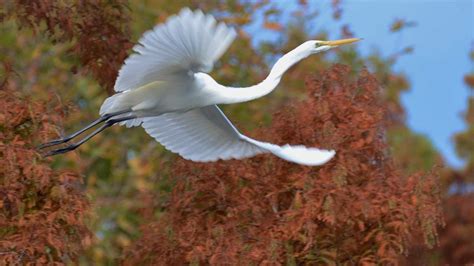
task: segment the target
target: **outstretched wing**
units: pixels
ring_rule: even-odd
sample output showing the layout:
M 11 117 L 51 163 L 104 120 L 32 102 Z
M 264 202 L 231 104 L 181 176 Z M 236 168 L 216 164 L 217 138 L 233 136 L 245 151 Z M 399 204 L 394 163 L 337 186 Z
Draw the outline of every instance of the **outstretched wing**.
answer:
M 235 30 L 227 26 L 223 23 L 217 23 L 215 19 L 212 15 L 204 15 L 201 10 L 192 11 L 187 8 L 183 8 L 178 15 L 173 15 L 163 24 L 159 24 L 152 30 L 145 32 L 137 44 L 133 49 L 135 53 L 129 56 L 126 60 L 120 71 L 115 84 L 115 90 L 118 92 L 140 87 L 154 81 L 168 79 L 175 75 L 187 75 L 189 71 L 198 72 L 209 72 L 212 68 L 214 62 L 220 58 L 230 45 L 236 36 Z
M 250 157 L 263 153 L 272 153 L 281 158 L 286 160 L 305 165 L 320 165 L 325 163 L 333 157 L 336 152 L 301 146 L 292 146 L 288 145 L 280 146 L 252 139 L 241 134 L 232 124 L 216 105 L 194 109 L 184 113 L 169 113 L 155 117 L 149 117 L 143 118 L 143 126 L 147 133 L 154 138 L 169 150 L 179 154 L 186 159 L 203 162 L 214 161 L 221 159 L 238 159 Z

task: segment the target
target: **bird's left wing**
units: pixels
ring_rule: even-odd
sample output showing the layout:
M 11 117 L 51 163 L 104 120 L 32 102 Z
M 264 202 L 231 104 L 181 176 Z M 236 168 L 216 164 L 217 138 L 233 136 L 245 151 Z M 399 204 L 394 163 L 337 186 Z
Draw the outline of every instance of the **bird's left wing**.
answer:
M 238 159 L 250 157 L 263 153 L 272 153 L 279 157 L 289 161 L 305 165 L 320 165 L 325 163 L 333 157 L 336 152 L 301 146 L 292 146 L 288 145 L 280 146 L 252 139 L 241 134 L 232 124 L 216 105 L 194 109 L 184 113 L 169 113 L 155 117 L 149 117 L 143 118 L 143 126 L 147 133 L 153 137 L 170 151 L 177 153 L 186 159 L 203 162 L 214 161 L 221 159 Z
M 230 45 L 236 36 L 235 30 L 223 23 L 218 23 L 212 15 L 205 15 L 199 10 L 193 11 L 184 7 L 179 14 L 169 17 L 164 24 L 159 24 L 153 29 L 144 33 L 139 42 L 133 49 L 135 53 L 129 56 L 120 70 L 115 85 L 115 91 L 119 92 L 137 88 L 152 82 L 172 78 L 177 75 L 181 78 L 185 78 L 189 72 L 208 72 L 212 69 L 214 62 L 218 60 Z

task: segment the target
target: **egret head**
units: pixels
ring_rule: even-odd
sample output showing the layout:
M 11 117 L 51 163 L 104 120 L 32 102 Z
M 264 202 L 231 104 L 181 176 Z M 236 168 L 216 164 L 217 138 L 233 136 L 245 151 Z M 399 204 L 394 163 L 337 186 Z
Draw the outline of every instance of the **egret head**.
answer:
M 317 53 L 329 50 L 330 49 L 344 45 L 353 43 L 362 40 L 359 38 L 348 38 L 350 39 L 345 39 L 330 41 L 325 41 L 317 40 L 309 41 L 307 42 L 308 47 L 311 51 L 311 53 Z

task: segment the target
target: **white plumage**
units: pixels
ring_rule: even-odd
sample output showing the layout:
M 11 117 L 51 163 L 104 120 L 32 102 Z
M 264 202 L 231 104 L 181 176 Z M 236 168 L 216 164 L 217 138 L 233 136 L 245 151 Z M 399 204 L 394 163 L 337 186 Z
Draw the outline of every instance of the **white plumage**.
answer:
M 186 159 L 196 161 L 215 161 L 219 159 L 237 159 L 254 156 L 254 155 L 267 152 L 266 150 L 246 141 L 242 139 L 240 134 L 225 117 L 216 105 L 199 108 L 183 113 L 169 113 L 154 117 L 150 117 L 144 118 L 143 125 L 147 133 L 153 137 L 170 151 L 177 153 Z
M 119 92 L 137 88 L 155 81 L 165 79 L 169 79 L 169 75 L 186 75 L 188 71 L 199 72 L 208 72 L 212 70 L 214 62 L 218 60 L 227 49 L 236 37 L 236 33 L 234 29 L 228 27 L 223 23 L 217 23 L 214 17 L 210 15 L 205 15 L 199 10 L 193 12 L 186 8 L 177 15 L 171 16 L 165 24 L 159 24 L 152 30 L 145 32 L 139 42 L 133 49 L 136 53 L 131 55 L 125 62 L 125 64 L 120 71 L 115 86 L 115 90 Z
M 334 151 L 288 145 L 280 146 L 255 140 L 242 135 L 225 116 L 217 105 L 249 101 L 263 96 L 271 92 L 278 84 L 283 74 L 294 64 L 310 55 L 341 45 L 354 42 L 359 39 L 350 39 L 335 41 L 308 41 L 302 44 L 278 60 L 265 80 L 256 85 L 243 88 L 227 87 L 219 84 L 206 73 L 210 72 L 214 64 L 228 48 L 236 36 L 235 30 L 222 23 L 218 23 L 213 16 L 203 14 L 200 10 L 192 11 L 186 8 L 177 15 L 172 16 L 163 24 L 157 25 L 154 29 L 144 33 L 138 44 L 133 49 L 134 53 L 126 60 L 119 73 L 115 86 L 116 94 L 106 99 L 100 110 L 101 118 L 82 130 L 68 137 L 45 144 L 43 148 L 66 142 L 99 123 L 106 121 L 103 126 L 79 142 L 62 149 L 55 150 L 49 154 L 61 153 L 74 149 L 107 127 L 118 122 L 129 127 L 142 125 L 146 132 L 171 151 L 179 154 L 186 159 L 202 162 L 215 161 L 219 159 L 241 159 L 264 153 L 271 153 L 283 159 L 305 165 L 320 165 L 326 163 L 335 155 Z
M 217 23 L 213 16 L 204 14 L 199 10 L 193 12 L 188 9 L 184 9 L 176 16 L 170 17 L 165 24 L 157 25 L 153 30 L 146 32 L 133 49 L 136 53 L 129 57 L 120 71 L 115 86 L 116 91 L 121 92 L 140 88 L 152 82 L 160 81 L 174 84 L 176 79 L 188 81 L 187 88 L 178 88 L 168 85 L 167 94 L 178 91 L 193 94 L 191 90 L 202 90 L 192 83 L 198 83 L 192 75 L 199 72 L 209 72 L 214 64 L 228 48 L 236 36 L 235 30 L 222 23 Z M 279 146 L 254 140 L 243 135 L 236 129 L 215 104 L 209 105 L 204 102 L 204 106 L 195 108 L 184 112 L 165 112 L 168 110 L 149 110 L 153 113 L 162 114 L 155 116 L 147 116 L 122 123 L 129 127 L 142 124 L 144 130 L 170 151 L 177 153 L 186 159 L 201 162 L 215 161 L 219 159 L 238 159 L 250 157 L 263 153 L 272 153 L 286 160 L 306 165 L 319 165 L 325 163 L 333 157 L 335 152 L 300 146 Z M 137 105 L 131 104 L 113 109 L 114 112 L 129 106 L 133 110 Z M 140 103 L 146 101 L 146 97 L 138 100 Z M 135 112 L 145 112 L 136 107 Z M 200 99 L 188 99 L 189 103 Z M 186 96 L 180 94 L 181 100 Z

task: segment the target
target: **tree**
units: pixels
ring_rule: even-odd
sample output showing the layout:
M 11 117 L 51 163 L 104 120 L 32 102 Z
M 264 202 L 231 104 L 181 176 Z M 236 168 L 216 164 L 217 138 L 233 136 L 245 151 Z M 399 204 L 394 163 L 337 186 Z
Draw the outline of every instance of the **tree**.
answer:
M 53 170 L 47 160 L 42 159 L 35 149 L 35 143 L 39 140 L 45 140 L 55 135 L 53 123 L 58 123 L 62 117 L 61 112 L 54 114 L 47 108 L 61 109 L 60 104 L 53 100 L 54 105 L 43 102 L 34 102 L 23 94 L 15 89 L 16 84 L 8 70 L 10 67 L 7 63 L 4 67 L 5 76 L 0 92 L 0 156 L 0 256 L 2 264 L 11 265 L 65 263 L 77 260 L 91 242 L 91 233 L 85 224 L 85 218 L 89 210 L 89 205 L 81 189 L 82 180 L 75 171 L 61 171 Z
M 241 161 L 227 161 L 208 164 L 199 164 L 179 159 L 172 175 L 178 180 L 166 211 L 156 222 L 152 222 L 144 227 L 143 238 L 128 250 L 126 264 L 213 264 L 226 263 L 234 265 L 243 264 L 300 264 L 323 263 L 330 264 L 351 263 L 395 263 L 416 235 L 421 234 L 427 245 L 434 246 L 437 240 L 436 226 L 441 220 L 438 198 L 437 177 L 429 174 L 402 175 L 387 154 L 384 121 L 385 110 L 376 79 L 364 70 L 354 82 L 350 77 L 349 67 L 335 66 L 324 73 L 307 81 L 308 92 L 305 100 L 291 105 L 276 113 L 271 126 L 257 131 L 256 137 L 278 143 L 293 143 L 304 140 L 307 146 L 334 147 L 338 152 L 337 157 L 321 168 L 305 167 L 293 164 L 265 155 Z
M 397 96 L 409 86 L 402 74 L 392 72 L 393 58 L 384 59 L 375 54 L 367 59 L 360 56 L 354 48 L 334 52 L 337 60 L 351 67 L 338 66 L 324 73 L 332 63 L 328 55 L 319 55 L 304 61 L 285 75 L 280 89 L 272 96 L 248 104 L 225 107 L 231 118 L 243 130 L 278 142 L 306 140 L 309 145 L 332 145 L 353 161 L 345 162 L 340 159 L 325 167 L 313 170 L 283 163 L 275 158 L 262 156 L 241 162 L 222 162 L 206 166 L 183 162 L 164 150 L 140 129 L 130 129 L 125 133 L 118 128 L 109 129 L 76 152 L 54 158 L 50 165 L 57 169 L 70 168 L 83 175 L 92 206 L 89 227 L 96 237 L 80 261 L 87 263 L 113 263 L 128 253 L 135 259 L 147 258 L 153 261 L 156 250 L 167 250 L 166 259 L 194 261 L 217 259 L 218 247 L 226 248 L 222 254 L 236 260 L 235 253 L 250 254 L 252 260 L 272 259 L 289 263 L 307 261 L 345 261 L 348 253 L 364 261 L 383 259 L 394 260 L 397 254 L 406 253 L 408 239 L 423 234 L 426 244 L 433 245 L 436 241 L 435 227 L 440 222 L 434 173 L 419 173 L 419 170 L 429 170 L 437 155 L 428 142 L 412 133 L 404 126 L 403 111 Z M 240 1 L 226 0 L 215 3 L 198 1 L 130 1 L 82 1 L 74 2 L 9 0 L 2 3 L 2 29 L 0 61 L 13 62 L 8 69 L 15 71 L 31 69 L 19 77 L 15 88 L 37 100 L 48 101 L 52 92 L 64 103 L 56 112 L 62 111 L 69 117 L 64 125 L 58 122 L 53 129 L 57 132 L 71 131 L 87 121 L 95 119 L 102 100 L 110 93 L 117 72 L 133 43 L 142 32 L 161 22 L 184 6 L 203 9 L 240 28 L 259 21 L 253 14 L 263 14 L 263 20 L 253 35 L 271 31 L 279 36 L 279 42 L 264 42 L 253 48 L 252 37 L 242 31 L 212 75 L 225 84 L 246 85 L 261 81 L 278 52 L 287 52 L 306 39 L 324 38 L 325 32 L 307 33 L 307 24 L 316 18 L 312 6 L 305 1 L 297 1 L 303 11 L 293 14 L 299 18 L 286 26 L 278 24 L 282 10 L 270 1 Z M 209 233 L 208 241 L 217 241 L 189 253 L 189 247 L 177 246 L 173 249 L 169 238 L 183 239 L 192 222 L 203 223 L 203 215 L 193 215 L 200 210 L 221 220 L 215 232 L 208 227 L 194 236 L 202 238 L 204 233 Z M 218 231 L 232 226 L 235 221 L 260 223 L 270 230 L 261 233 L 264 238 L 254 246 L 236 238 L 238 231 L 232 233 L 236 244 L 228 247 Z M 367 218 L 359 205 L 352 213 L 346 213 L 354 200 L 342 195 L 347 190 L 374 209 Z M 225 217 L 221 206 L 243 208 L 253 214 L 248 217 Z M 351 110 L 348 97 L 363 97 L 355 92 L 361 83 L 370 93 L 370 97 L 361 99 L 367 105 L 356 104 Z M 194 219 L 188 224 L 176 223 L 174 230 L 164 231 L 156 226 L 166 224 L 168 228 L 173 229 L 169 222 L 188 215 Z M 431 153 L 426 161 L 405 160 L 403 154 L 418 154 Z M 399 144 L 411 137 L 417 151 L 407 152 Z M 365 235 L 368 239 L 359 246 L 347 241 L 351 233 L 360 238 Z M 262 247 L 269 242 L 269 232 L 275 233 L 274 254 Z M 338 134 L 340 142 L 316 132 L 317 127 Z M 367 158 L 356 158 L 350 151 L 367 148 L 370 152 Z M 179 193 L 184 193 L 187 199 L 197 197 L 203 206 L 178 200 Z M 341 2 L 333 1 L 333 11 L 336 19 L 342 15 Z M 244 223 L 236 226 L 252 235 L 258 234 L 252 226 Z M 324 105 L 326 113 L 310 113 L 316 103 Z M 276 177 L 261 169 L 259 165 L 275 168 Z M 305 86 L 305 76 L 323 73 L 324 79 L 310 78 Z M 226 189 L 231 190 L 231 203 L 221 198 Z M 313 193 L 297 182 L 297 178 L 310 183 Z M 164 243 L 148 242 L 154 236 L 164 238 Z M 271 113 L 282 105 L 287 107 L 272 118 Z M 289 220 L 282 222 L 276 218 L 262 221 L 261 217 L 283 217 Z M 312 234 L 317 227 L 325 232 L 318 238 Z M 323 191 L 330 187 L 330 194 L 315 195 L 314 191 Z M 314 253 L 316 244 L 323 244 L 322 253 Z M 351 34 L 347 25 L 340 31 L 343 36 Z M 256 205 L 248 200 L 249 194 L 259 199 Z M 387 125 L 398 125 L 399 133 L 390 130 Z M 189 213 L 178 212 L 174 207 L 186 207 Z M 370 157 L 384 167 L 378 168 L 370 163 Z M 314 123 L 315 127 L 301 124 L 300 119 Z M 54 123 L 53 115 L 48 111 L 47 120 Z M 344 248 L 335 250 L 338 242 L 344 243 Z M 337 95 L 324 89 L 321 84 L 334 90 Z M 378 82 L 364 68 L 368 66 Z M 243 177 L 237 176 L 241 169 L 247 174 Z M 395 212 L 394 205 L 403 209 L 400 213 Z M 321 175 L 321 184 L 313 178 Z M 333 226 L 337 222 L 350 227 Z M 201 185 L 209 184 L 216 192 Z M 387 189 L 380 189 L 381 184 L 389 185 Z M 337 111 L 344 112 L 343 116 L 336 115 Z M 256 254 L 248 253 L 252 247 Z M 336 126 L 346 126 L 346 131 Z M 417 217 L 411 222 L 407 217 Z M 346 114 L 357 109 L 355 114 Z M 301 226 L 306 221 L 309 227 Z M 388 144 L 395 148 L 388 150 Z M 62 249 L 61 254 L 70 251 Z
M 465 75 L 464 80 L 466 84 L 471 91 L 471 94 L 468 99 L 468 108 L 464 115 L 467 126 L 466 130 L 455 135 L 455 140 L 456 146 L 459 156 L 465 160 L 466 164 L 464 169 L 456 171 L 450 171 L 445 175 L 446 191 L 447 197 L 444 203 L 444 208 L 446 223 L 446 227 L 441 231 L 440 240 L 440 248 L 438 252 L 443 259 L 443 263 L 454 264 L 469 264 L 474 262 L 474 241 L 471 236 L 474 234 L 474 206 L 472 203 L 474 198 L 474 194 L 472 190 L 474 173 L 474 97 L 472 93 L 474 90 L 474 71 Z M 474 49 L 470 54 L 470 58 L 474 63 Z

